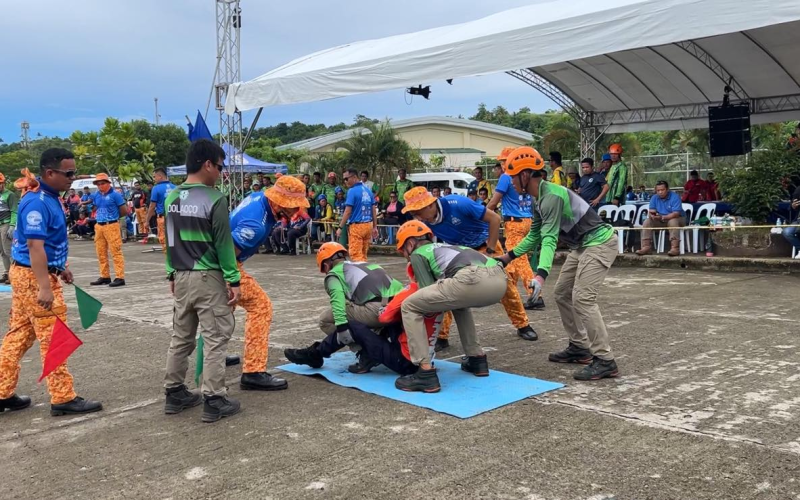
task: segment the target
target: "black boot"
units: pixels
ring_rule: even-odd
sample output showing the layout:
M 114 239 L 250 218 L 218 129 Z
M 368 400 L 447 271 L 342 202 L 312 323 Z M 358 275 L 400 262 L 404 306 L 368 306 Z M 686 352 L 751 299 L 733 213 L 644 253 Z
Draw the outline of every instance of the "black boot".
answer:
M 7 274 L 3 274 L 1 278 L 0 276 L 0 283 L 5 284 L 10 284 L 10 282 L 8 274 L 6 273 Z
M 424 370 L 420 368 L 416 373 L 403 376 L 395 380 L 395 388 L 409 392 L 417 392 L 434 393 L 439 392 L 441 388 L 435 368 L 428 370 Z
M 165 408 L 165 414 L 175 414 L 179 413 L 185 409 L 191 408 L 197 406 L 203 402 L 203 398 L 201 394 L 191 391 L 184 385 L 179 386 L 174 388 L 166 389 L 165 393 L 166 397 Z
M 0 414 L 7 410 L 10 411 L 16 411 L 28 408 L 31 404 L 31 398 L 27 396 L 19 396 L 14 393 L 11 397 L 4 399 L 0 399 Z
M 533 303 L 530 303 L 530 302 L 526 300 L 524 307 L 527 310 L 541 310 L 545 309 L 545 303 L 542 297 L 538 297 Z
M 91 286 L 94 286 L 107 285 L 111 284 L 111 280 L 110 278 L 106 278 L 100 277 L 100 278 L 90 283 Z
M 115 278 L 113 282 L 112 282 L 107 286 L 112 287 L 118 287 L 125 286 L 125 280 L 120 278 Z
M 100 402 L 85 399 L 81 397 L 76 397 L 76 398 L 68 402 L 60 404 L 51 404 L 51 416 L 58 416 L 78 414 L 83 414 L 101 411 L 103 408 Z
M 305 365 L 315 368 L 321 368 L 325 360 L 318 350 L 319 342 L 315 342 L 312 346 L 301 349 L 285 349 L 284 354 L 287 359 L 294 364 Z
M 236 355 L 229 355 L 227 356 L 226 357 L 226 367 L 233 366 L 240 364 L 240 357 Z
M 517 333 L 520 338 L 530 341 L 535 341 L 539 339 L 538 335 L 532 327 L 529 325 L 519 329 L 518 328 Z
M 449 340 L 447 339 L 437 338 L 437 339 L 434 346 L 434 350 L 435 352 L 439 352 L 449 347 Z
M 552 362 L 565 363 L 571 363 L 588 364 L 592 362 L 592 353 L 587 349 L 582 348 L 570 342 L 567 348 L 562 351 L 550 354 L 548 360 Z
M 288 388 L 288 382 L 284 379 L 272 376 L 272 375 L 266 372 L 261 372 L 257 373 L 243 373 L 240 380 L 240 388 L 243 390 L 253 390 L 270 391 L 283 390 Z
M 486 355 L 482 356 L 468 356 L 462 357 L 461 368 L 464 371 L 472 373 L 478 377 L 485 377 L 489 375 L 488 361 Z
M 238 401 L 222 396 L 214 396 L 210 397 L 205 397 L 203 412 L 202 417 L 202 422 L 206 423 L 210 423 L 218 421 L 223 418 L 235 415 L 241 411 L 241 406 Z
M 591 364 L 575 372 L 573 376 L 574 379 L 582 381 L 597 380 L 604 378 L 610 378 L 617 377 L 619 373 L 615 360 L 605 360 L 595 357 L 592 360 Z
M 348 366 L 348 372 L 355 374 L 364 374 L 369 372 L 373 368 L 380 365 L 380 363 L 373 360 L 365 353 L 364 349 L 362 349 L 356 353 L 357 358 L 357 362 Z

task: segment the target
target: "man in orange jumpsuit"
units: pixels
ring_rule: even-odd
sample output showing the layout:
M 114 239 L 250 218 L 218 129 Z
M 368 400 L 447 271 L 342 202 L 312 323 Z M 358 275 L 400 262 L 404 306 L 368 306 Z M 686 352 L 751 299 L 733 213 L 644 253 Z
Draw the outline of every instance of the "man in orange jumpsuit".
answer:
M 92 286 L 105 285 L 112 287 L 125 286 L 125 269 L 124 256 L 122 250 L 122 239 L 119 224 L 119 219 L 127 215 L 127 204 L 121 195 L 112 188 L 110 180 L 107 174 L 101 173 L 96 175 L 94 182 L 98 189 L 92 196 L 91 200 L 96 208 L 95 245 L 99 265 L 100 279 L 91 282 Z M 113 282 L 110 277 L 110 269 L 108 256 L 109 250 L 112 256 L 116 276 Z
M 9 328 L 0 348 L 0 412 L 21 410 L 31 406 L 31 398 L 15 394 L 21 365 L 20 361 L 38 338 L 43 363 L 49 348 L 56 317 L 66 322 L 66 307 L 59 276 L 64 283 L 72 283 L 72 274 L 67 267 L 68 239 L 64 214 L 58 193 L 69 189 L 76 172 L 74 156 L 70 151 L 52 147 L 42 154 L 40 162 L 40 178 L 24 177 L 14 185 L 22 191 L 12 252 L 13 264 L 10 271 L 12 298 Z M 77 397 L 73 387 L 73 379 L 64 362 L 47 376 L 47 387 L 51 397 L 51 415 L 83 414 L 102 410 L 102 403 Z
M 348 252 L 353 262 L 366 262 L 369 249 L 372 239 L 378 237 L 377 220 L 377 207 L 373 192 L 359 180 L 359 172 L 354 169 L 346 169 L 343 178 L 348 189 L 345 204 L 345 210 L 340 221 L 340 228 L 337 232 L 337 238 L 341 237 L 341 229 L 347 227 L 348 234 Z

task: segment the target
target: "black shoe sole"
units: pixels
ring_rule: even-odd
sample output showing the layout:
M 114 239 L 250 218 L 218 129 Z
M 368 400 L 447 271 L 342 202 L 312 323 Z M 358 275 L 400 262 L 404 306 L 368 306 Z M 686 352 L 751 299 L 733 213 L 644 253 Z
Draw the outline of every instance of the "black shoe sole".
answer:
M 104 408 L 101 405 L 100 407 L 93 409 L 81 411 L 67 410 L 52 410 L 51 408 L 50 414 L 55 417 L 69 415 L 81 415 L 85 414 L 99 412 Z
M 587 379 L 582 378 L 572 377 L 576 380 L 583 381 L 593 381 L 600 380 L 606 378 L 615 378 L 619 375 L 619 371 L 615 369 L 615 371 L 608 373 L 592 377 Z
M 6 407 L 0 408 L 0 413 L 2 413 L 6 411 L 12 412 L 16 411 L 20 411 L 29 408 L 33 402 L 29 402 L 29 403 L 23 406 L 15 407 Z
M 524 308 L 526 310 L 545 310 L 546 308 L 547 307 L 543 305 L 541 306 L 531 306 L 525 305 Z
M 298 359 L 296 358 L 294 359 L 285 353 L 283 354 L 286 356 L 287 360 L 294 364 L 305 366 L 308 366 L 315 369 L 321 368 L 323 366 L 324 362 L 322 362 L 318 365 L 305 362 L 301 362 L 295 359 Z
M 436 346 L 434 346 L 434 351 L 436 352 L 440 352 L 450 347 L 449 344 L 448 345 L 440 346 L 442 345 Z
M 247 390 L 252 391 L 275 391 L 284 390 L 288 389 L 288 382 L 278 386 L 264 386 L 253 384 L 240 383 L 240 389 L 247 391 Z
M 485 372 L 475 372 L 469 369 L 462 366 L 461 369 L 466 372 L 471 373 L 475 376 L 478 377 L 487 377 L 491 374 L 488 370 Z
M 539 339 L 538 335 L 531 337 L 527 334 L 522 334 L 518 333 L 518 337 L 522 339 L 522 340 L 531 341 L 536 341 Z
M 417 388 L 410 387 L 408 388 L 397 388 L 405 392 L 415 392 L 432 393 L 436 393 L 440 392 L 441 388 L 439 385 L 438 387 L 434 388 L 421 389 Z
M 233 413 L 225 414 L 214 414 L 203 412 L 201 419 L 203 423 L 213 423 L 227 417 L 233 416 L 241 412 L 242 408 L 241 407 Z
M 90 286 L 97 286 L 110 285 L 111 283 L 111 281 L 106 281 L 108 282 L 92 282 L 91 281 Z
M 204 402 L 201 396 L 197 402 L 189 404 L 173 405 L 169 404 L 165 404 L 165 414 L 170 415 L 179 413 L 186 409 L 192 408 L 198 406 Z
M 555 359 L 548 357 L 548 361 L 556 363 L 567 364 L 571 364 L 569 363 L 576 364 L 587 365 L 591 364 L 593 358 L 590 355 L 588 358 L 572 359 L 565 359 L 563 360 L 559 359 Z

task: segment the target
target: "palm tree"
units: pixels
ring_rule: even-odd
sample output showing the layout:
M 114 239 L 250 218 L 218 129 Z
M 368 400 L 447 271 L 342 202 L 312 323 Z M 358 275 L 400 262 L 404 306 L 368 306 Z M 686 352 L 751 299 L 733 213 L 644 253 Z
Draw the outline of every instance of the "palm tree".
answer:
M 337 144 L 337 149 L 345 151 L 344 160 L 345 164 L 359 170 L 366 170 L 379 186 L 383 186 L 388 177 L 393 175 L 393 171 L 399 168 L 407 168 L 413 163 L 414 157 L 411 146 L 406 142 L 398 137 L 388 121 L 377 124 L 365 123 L 363 128 L 354 131 L 351 137 Z

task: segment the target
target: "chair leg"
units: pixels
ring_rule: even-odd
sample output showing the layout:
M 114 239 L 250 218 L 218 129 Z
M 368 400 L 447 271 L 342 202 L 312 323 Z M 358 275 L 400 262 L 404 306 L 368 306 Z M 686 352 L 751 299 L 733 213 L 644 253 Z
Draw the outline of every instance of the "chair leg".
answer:
M 617 229 L 618 237 L 618 253 L 623 255 L 624 251 L 624 229 Z

